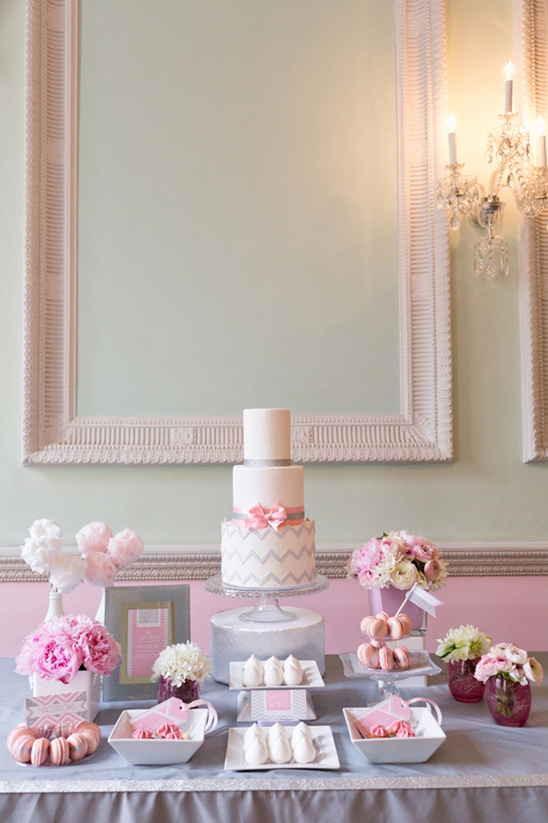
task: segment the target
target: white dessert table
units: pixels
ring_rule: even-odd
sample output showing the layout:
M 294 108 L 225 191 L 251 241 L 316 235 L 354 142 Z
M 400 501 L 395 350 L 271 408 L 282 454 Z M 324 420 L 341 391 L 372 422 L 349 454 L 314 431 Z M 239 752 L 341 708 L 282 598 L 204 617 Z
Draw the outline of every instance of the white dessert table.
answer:
M 447 739 L 427 763 L 398 766 L 369 764 L 355 749 L 348 737 L 341 708 L 363 706 L 378 699 L 374 682 L 345 679 L 340 658 L 328 655 L 324 687 L 315 693 L 316 724 L 332 728 L 341 768 L 336 771 L 278 769 L 270 771 L 224 771 L 228 728 L 236 726 L 237 692 L 213 681 L 206 682 L 201 695 L 212 702 L 219 712 L 220 724 L 189 763 L 174 767 L 129 766 L 105 741 L 123 707 L 146 707 L 150 703 L 104 705 L 96 721 L 102 726 L 103 740 L 97 753 L 86 762 L 59 768 L 36 768 L 15 764 L 4 745 L 7 734 L 23 717 L 24 698 L 29 695 L 25 679 L 13 673 L 13 659 L 0 660 L 2 695 L 0 707 L 0 819 L 3 823 L 84 820 L 88 823 L 102 823 L 106 820 L 146 823 L 183 820 L 211 823 L 221 820 L 296 823 L 381 820 L 408 823 L 423 820 L 457 823 L 482 821 L 544 823 L 548 820 L 548 684 L 533 689 L 533 707 L 527 726 L 520 729 L 498 727 L 491 719 L 485 702 L 469 705 L 454 702 L 443 680 L 429 687 L 400 689 L 401 697 L 428 696 L 440 705 Z M 548 654 L 538 656 L 546 665 Z

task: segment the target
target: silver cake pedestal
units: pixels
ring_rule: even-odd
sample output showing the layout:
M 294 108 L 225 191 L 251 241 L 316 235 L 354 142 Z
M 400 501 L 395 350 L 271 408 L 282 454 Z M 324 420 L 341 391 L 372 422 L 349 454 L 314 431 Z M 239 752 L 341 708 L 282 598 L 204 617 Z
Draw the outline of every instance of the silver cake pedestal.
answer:
M 236 597 L 253 598 L 257 601 L 254 608 L 244 607 L 224 611 L 214 614 L 211 619 L 211 653 L 212 675 L 217 682 L 229 685 L 229 665 L 231 661 L 245 661 L 253 654 L 263 660 L 273 656 L 284 659 L 292 654 L 298 659 L 315 660 L 323 677 L 325 670 L 324 617 L 312 610 L 293 607 L 281 609 L 277 602 L 280 597 L 293 597 L 313 594 L 328 588 L 328 579 L 321 575 L 317 575 L 316 581 L 308 586 L 282 590 L 245 590 L 224 585 L 219 574 L 206 582 L 206 589 L 215 594 Z

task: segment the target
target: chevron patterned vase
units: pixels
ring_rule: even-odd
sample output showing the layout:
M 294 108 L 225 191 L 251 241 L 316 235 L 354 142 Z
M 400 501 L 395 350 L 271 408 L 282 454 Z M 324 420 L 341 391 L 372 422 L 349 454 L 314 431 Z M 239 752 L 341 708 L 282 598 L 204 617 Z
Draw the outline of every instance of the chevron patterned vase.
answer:
M 90 721 L 94 720 L 99 711 L 101 679 L 100 675 L 91 672 L 86 670 L 79 670 L 69 684 L 65 684 L 57 680 L 47 680 L 42 678 L 36 673 L 33 674 L 33 696 L 51 696 L 59 694 L 63 695 L 72 694 L 85 693 L 86 719 Z

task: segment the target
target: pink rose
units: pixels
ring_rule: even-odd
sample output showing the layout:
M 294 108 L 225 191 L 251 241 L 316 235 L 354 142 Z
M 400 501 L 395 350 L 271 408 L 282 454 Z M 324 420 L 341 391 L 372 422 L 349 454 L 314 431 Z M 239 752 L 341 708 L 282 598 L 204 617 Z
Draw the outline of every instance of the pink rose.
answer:
M 84 557 L 91 552 L 106 552 L 108 543 L 112 536 L 111 529 L 104 523 L 100 521 L 93 521 L 80 529 L 76 536 L 77 545 L 79 550 Z
M 114 559 L 110 555 L 99 552 L 91 552 L 86 558 L 84 581 L 90 585 L 102 587 L 108 587 L 112 585 L 118 570 L 117 566 Z
M 433 559 L 427 561 L 424 567 L 424 574 L 427 580 L 430 581 L 436 580 L 440 573 L 440 564 L 437 559 Z
M 113 559 L 118 568 L 123 569 L 127 568 L 143 554 L 144 548 L 144 544 L 141 538 L 133 531 L 129 529 L 125 529 L 112 537 L 108 544 L 107 552 Z

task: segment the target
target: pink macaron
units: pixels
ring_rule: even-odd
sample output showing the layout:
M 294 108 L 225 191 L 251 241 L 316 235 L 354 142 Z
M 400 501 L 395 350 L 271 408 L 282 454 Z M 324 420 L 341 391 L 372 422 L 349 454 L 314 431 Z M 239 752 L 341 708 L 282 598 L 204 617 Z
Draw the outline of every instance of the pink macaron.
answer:
M 375 618 L 369 623 L 367 632 L 370 638 L 379 640 L 385 638 L 388 630 L 386 622 L 381 618 Z
M 390 617 L 387 623 L 388 630 L 388 634 L 391 639 L 401 639 L 404 635 L 404 628 L 402 623 L 398 617 Z
M 12 755 L 16 761 L 23 763 L 29 763 L 31 760 L 31 754 L 33 745 L 36 740 L 35 735 L 28 734 L 18 737 L 12 744 L 10 750 Z
M 357 650 L 357 656 L 362 665 L 368 668 L 378 668 L 379 664 L 379 654 L 377 649 L 369 643 L 362 643 Z
M 409 634 L 413 628 L 413 623 L 411 619 L 408 615 L 404 613 L 399 613 L 398 618 L 402 624 L 404 631 L 404 636 Z
M 411 659 L 410 654 L 407 648 L 403 646 L 398 646 L 393 651 L 393 656 L 395 665 L 400 669 L 408 669 L 411 663 Z
M 67 737 L 67 742 L 69 746 L 70 757 L 72 761 L 78 761 L 84 758 L 88 752 L 88 744 L 86 738 L 80 733 L 76 732 L 71 734 Z
M 23 722 L 16 727 L 8 734 L 7 741 L 7 748 L 11 751 L 13 745 L 18 738 L 28 736 L 36 737 L 35 731 L 31 728 L 28 728 Z
M 46 737 L 41 737 L 34 740 L 31 751 L 31 756 L 30 761 L 33 766 L 41 766 L 45 764 L 48 758 L 50 746 L 50 742 Z
M 59 766 L 64 765 L 70 761 L 70 748 L 67 739 L 62 737 L 55 737 L 50 744 L 50 761 L 53 766 Z
M 376 617 L 383 620 L 387 622 L 390 616 L 386 611 L 382 611 L 378 613 L 377 612 Z
M 360 625 L 360 630 L 363 635 L 368 637 L 368 628 L 371 621 L 376 619 L 373 615 L 368 615 L 361 620 Z
M 379 650 L 379 660 L 380 666 L 383 670 L 388 671 L 392 670 L 394 666 L 394 660 L 392 651 L 389 647 L 385 646 Z

